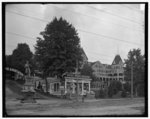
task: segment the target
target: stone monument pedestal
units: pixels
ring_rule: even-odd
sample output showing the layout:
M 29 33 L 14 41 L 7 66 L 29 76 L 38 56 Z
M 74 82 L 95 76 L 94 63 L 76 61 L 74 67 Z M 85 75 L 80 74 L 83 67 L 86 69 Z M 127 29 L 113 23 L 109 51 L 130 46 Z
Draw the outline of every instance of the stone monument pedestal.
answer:
M 35 96 L 34 83 L 34 78 L 32 77 L 26 77 L 26 80 L 22 91 L 23 97 L 21 100 L 21 103 L 36 103 Z
M 22 91 L 23 95 L 23 98 L 21 99 L 21 103 L 36 103 L 35 96 L 34 98 L 35 92 L 27 91 Z
M 23 98 L 21 99 L 21 103 L 36 103 L 35 96 L 35 92 L 34 88 L 35 84 L 34 77 L 31 77 L 30 72 L 29 62 L 27 61 L 25 65 L 25 72 L 26 74 L 25 79 L 25 83 L 23 87 L 22 94 L 23 92 Z

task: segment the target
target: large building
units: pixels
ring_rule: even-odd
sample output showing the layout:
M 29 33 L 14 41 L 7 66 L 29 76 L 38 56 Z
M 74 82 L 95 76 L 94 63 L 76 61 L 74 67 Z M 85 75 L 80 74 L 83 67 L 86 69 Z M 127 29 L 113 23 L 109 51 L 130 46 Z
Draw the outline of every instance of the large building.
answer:
M 116 55 L 111 65 L 105 64 L 103 64 L 99 61 L 93 62 L 95 63 L 90 63 L 92 68 L 94 71 L 93 73 L 97 80 L 98 81 L 94 81 L 92 84 L 92 88 L 95 89 L 93 88 L 98 89 L 105 89 L 103 88 L 108 87 L 111 81 L 116 80 L 122 82 L 124 81 L 124 75 L 123 62 L 120 56 L 121 55 Z

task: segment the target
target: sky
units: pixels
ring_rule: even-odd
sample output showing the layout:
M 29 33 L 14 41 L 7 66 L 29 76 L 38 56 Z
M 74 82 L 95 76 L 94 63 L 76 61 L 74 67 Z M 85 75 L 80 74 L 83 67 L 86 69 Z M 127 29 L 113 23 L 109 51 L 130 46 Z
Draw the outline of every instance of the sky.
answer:
M 30 49 L 34 54 L 35 51 L 34 46 L 36 45 L 37 37 L 43 37 L 38 34 L 45 29 L 46 25 L 52 21 L 54 17 L 58 18 L 62 17 L 75 27 L 78 33 L 81 42 L 81 46 L 84 50 L 90 62 L 99 61 L 105 64 L 112 64 L 115 55 L 119 54 L 123 60 L 127 58 L 128 52 L 134 48 L 140 48 L 143 55 L 144 53 L 144 5 L 136 4 L 10 4 L 6 6 L 6 34 L 5 45 L 6 43 L 5 50 L 7 55 L 12 54 L 12 51 L 16 48 L 18 43 L 26 43 L 29 45 Z

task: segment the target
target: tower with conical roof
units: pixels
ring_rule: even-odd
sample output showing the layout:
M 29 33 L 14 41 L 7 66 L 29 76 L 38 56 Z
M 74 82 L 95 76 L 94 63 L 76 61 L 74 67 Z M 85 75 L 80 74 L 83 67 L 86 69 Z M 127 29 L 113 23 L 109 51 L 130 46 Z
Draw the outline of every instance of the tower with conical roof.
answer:
M 119 54 L 117 54 L 114 59 L 112 63 L 112 69 L 113 75 L 113 79 L 123 82 L 124 80 L 124 75 L 123 62 Z
M 119 54 L 117 54 L 114 59 L 112 63 L 112 65 L 119 65 L 123 64 L 123 62 Z

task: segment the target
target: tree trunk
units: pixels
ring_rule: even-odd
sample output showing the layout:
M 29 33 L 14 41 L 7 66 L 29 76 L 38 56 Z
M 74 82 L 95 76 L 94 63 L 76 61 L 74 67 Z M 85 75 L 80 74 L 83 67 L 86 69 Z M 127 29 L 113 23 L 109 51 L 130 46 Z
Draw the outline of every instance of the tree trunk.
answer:
M 48 93 L 48 89 L 49 85 L 46 77 L 45 76 L 46 88 L 46 93 Z
M 138 95 L 138 90 L 137 92 L 138 88 L 138 83 L 135 89 L 135 94 L 137 98 Z

